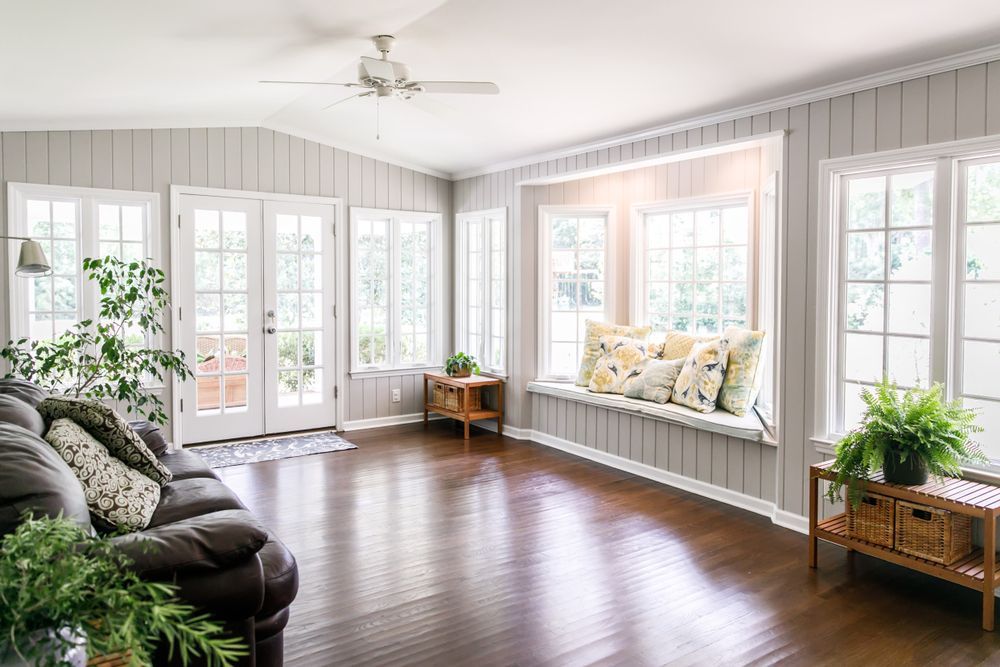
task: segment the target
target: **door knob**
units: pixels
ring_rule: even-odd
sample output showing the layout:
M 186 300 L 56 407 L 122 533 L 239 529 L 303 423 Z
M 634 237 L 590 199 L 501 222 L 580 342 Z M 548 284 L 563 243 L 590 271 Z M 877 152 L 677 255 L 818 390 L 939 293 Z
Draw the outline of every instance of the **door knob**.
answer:
M 275 326 L 271 325 L 267 327 L 266 327 L 265 331 L 269 334 L 275 334 L 277 330 Z

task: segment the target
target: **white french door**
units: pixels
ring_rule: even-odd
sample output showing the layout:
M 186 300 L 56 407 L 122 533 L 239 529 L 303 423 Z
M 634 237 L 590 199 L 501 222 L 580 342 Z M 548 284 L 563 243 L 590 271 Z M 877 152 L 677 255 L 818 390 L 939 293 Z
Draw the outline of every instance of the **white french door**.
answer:
M 179 198 L 180 227 L 174 269 L 179 272 L 179 322 L 181 346 L 195 375 L 181 387 L 181 431 L 184 445 L 335 425 L 334 310 L 334 205 L 250 198 L 181 194 Z

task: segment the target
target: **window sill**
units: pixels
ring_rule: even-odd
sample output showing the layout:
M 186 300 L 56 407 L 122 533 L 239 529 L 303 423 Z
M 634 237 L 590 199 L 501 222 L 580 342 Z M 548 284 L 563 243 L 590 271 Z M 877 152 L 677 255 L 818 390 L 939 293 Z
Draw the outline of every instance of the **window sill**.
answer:
M 434 365 L 411 367 L 385 368 L 354 370 L 350 371 L 348 376 L 352 379 L 391 377 L 411 375 L 421 375 L 426 372 L 435 371 L 442 371 L 443 365 Z
M 705 414 L 686 407 L 670 403 L 664 404 L 629 398 L 614 394 L 597 394 L 573 384 L 542 381 L 529 382 L 527 389 L 530 392 L 585 403 L 681 425 L 695 429 L 743 439 L 773 446 L 778 445 L 767 434 L 755 412 L 751 411 L 743 418 L 721 410 Z

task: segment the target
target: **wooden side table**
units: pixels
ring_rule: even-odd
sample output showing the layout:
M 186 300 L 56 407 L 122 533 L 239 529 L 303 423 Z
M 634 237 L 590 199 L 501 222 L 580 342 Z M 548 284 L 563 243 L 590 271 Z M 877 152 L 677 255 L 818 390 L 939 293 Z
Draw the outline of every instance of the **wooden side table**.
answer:
M 470 423 L 476 420 L 497 418 L 497 433 L 502 436 L 503 422 L 503 393 L 504 381 L 499 379 L 474 375 L 467 377 L 452 377 L 442 372 L 426 372 L 424 376 L 424 424 L 427 425 L 430 411 L 441 414 L 464 423 L 464 439 L 468 440 L 470 435 Z M 432 402 L 429 390 L 429 382 L 461 389 L 462 396 L 459 410 L 451 410 Z M 469 399 L 470 389 L 475 388 L 480 388 L 496 386 L 498 401 L 496 410 L 484 409 L 472 409 Z
M 817 568 L 817 541 L 822 540 L 927 574 L 979 591 L 982 595 L 982 628 L 988 631 L 994 630 L 995 589 L 1000 586 L 1000 571 L 997 567 L 997 517 L 1000 512 L 1000 487 L 994 485 L 956 478 L 945 478 L 939 482 L 933 479 L 922 485 L 908 486 L 886 482 L 881 472 L 873 474 L 866 484 L 866 489 L 890 498 L 918 503 L 983 520 L 983 548 L 976 548 L 967 556 L 948 566 L 848 536 L 846 525 L 846 515 L 842 513 L 822 521 L 818 519 L 820 480 L 832 480 L 836 477 L 830 469 L 834 460 L 810 466 L 809 495 L 809 567 Z

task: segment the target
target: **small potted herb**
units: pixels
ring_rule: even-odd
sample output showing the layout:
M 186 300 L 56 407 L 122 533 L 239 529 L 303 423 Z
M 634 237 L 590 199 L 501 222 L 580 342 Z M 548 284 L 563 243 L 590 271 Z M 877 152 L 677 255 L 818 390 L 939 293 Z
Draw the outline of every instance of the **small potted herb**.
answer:
M 936 384 L 928 389 L 915 388 L 900 392 L 894 382 L 884 379 L 877 386 L 862 390 L 861 397 L 866 407 L 861 424 L 845 436 L 836 446 L 836 459 L 831 469 L 837 475 L 826 493 L 832 501 L 842 500 L 841 491 L 846 484 L 850 501 L 856 505 L 863 495 L 864 485 L 870 474 L 881 469 L 887 482 L 909 485 L 924 484 L 930 474 L 938 478 L 946 476 L 960 477 L 962 463 L 989 463 L 987 458 L 969 436 L 984 429 L 975 424 L 976 411 L 963 407 L 960 401 L 944 401 L 942 384 Z
M 472 374 L 480 374 L 480 368 L 475 358 L 462 352 L 458 352 L 447 359 L 445 367 L 446 374 L 452 377 L 468 377 Z
M 194 660 L 212 667 L 227 667 L 250 653 L 239 638 L 224 636 L 223 625 L 176 599 L 176 585 L 143 580 L 129 567 L 130 562 L 110 540 L 90 536 L 76 524 L 62 518 L 28 518 L 0 541 L 0 662 L 1 666 L 83 665 L 87 657 L 120 653 L 130 654 L 132 664 L 149 665 L 158 646 L 164 646 L 171 657 L 186 665 Z

